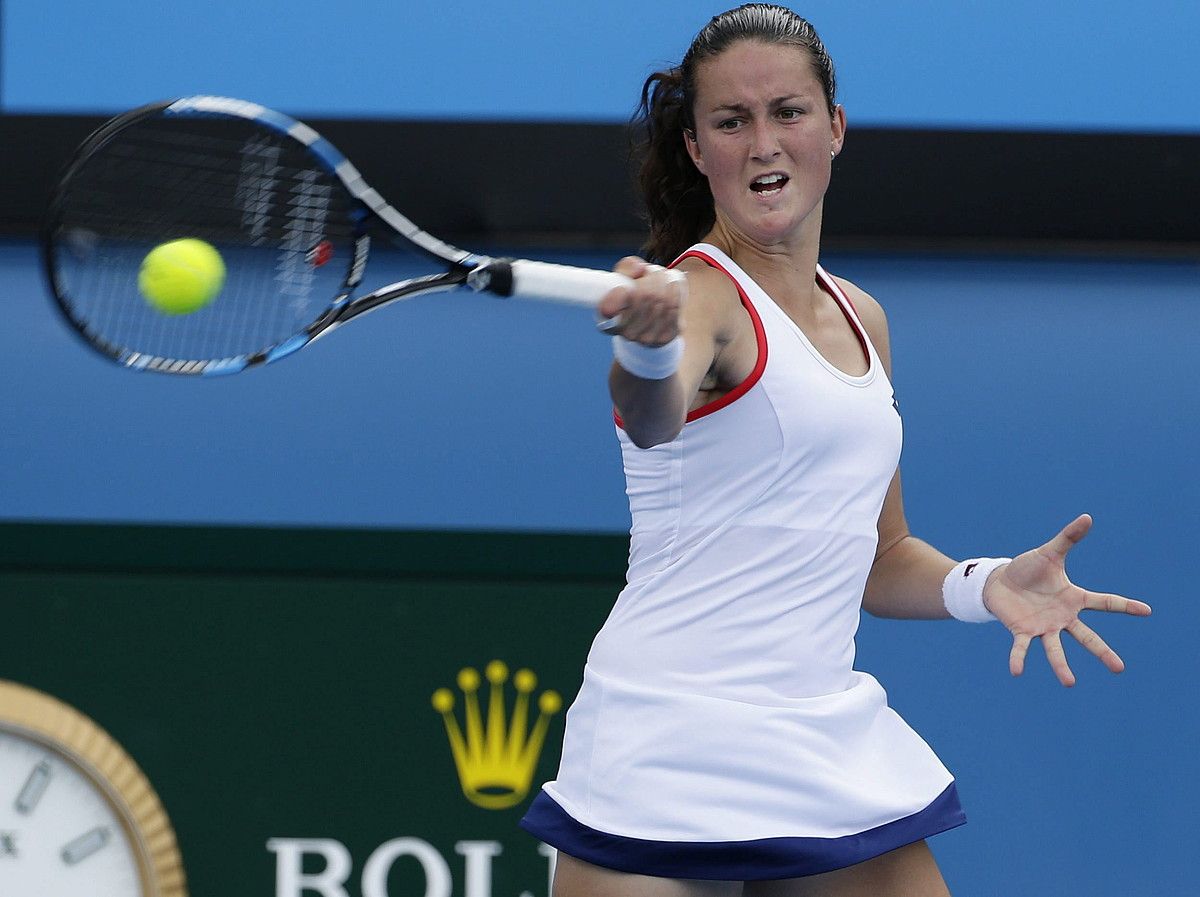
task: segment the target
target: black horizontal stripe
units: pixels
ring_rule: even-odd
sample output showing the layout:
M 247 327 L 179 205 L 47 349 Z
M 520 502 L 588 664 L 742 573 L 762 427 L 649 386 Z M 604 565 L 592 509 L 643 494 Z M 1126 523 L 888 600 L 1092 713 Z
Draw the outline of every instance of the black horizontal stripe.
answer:
M 1200 134 L 1074 133 L 853 128 L 837 161 L 825 211 L 825 235 L 830 245 L 930 247 L 990 244 L 1137 248 L 1200 251 L 1200 219 L 1194 204 L 1200 193 Z M 479 241 L 551 245 L 637 246 L 643 229 L 629 171 L 627 129 L 619 124 L 370 120 L 308 121 L 350 158 L 369 184 L 424 229 L 468 246 Z M 103 120 L 99 116 L 0 115 L 0 158 L 9 192 L 0 210 L 0 234 L 31 235 L 35 230 L 51 187 L 77 144 Z

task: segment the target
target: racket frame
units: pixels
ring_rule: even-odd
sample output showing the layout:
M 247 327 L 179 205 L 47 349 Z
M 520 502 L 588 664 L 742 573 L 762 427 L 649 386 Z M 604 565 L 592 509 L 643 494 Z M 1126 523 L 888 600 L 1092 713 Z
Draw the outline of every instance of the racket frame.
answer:
M 594 308 L 605 291 L 631 283 L 622 275 L 533 261 L 492 258 L 464 250 L 426 233 L 374 190 L 348 158 L 313 128 L 297 119 L 250 101 L 210 95 L 199 95 L 147 104 L 110 119 L 90 135 L 76 151 L 51 195 L 40 236 L 44 269 L 58 307 L 70 325 L 90 346 L 128 368 L 178 374 L 214 375 L 236 373 L 248 367 L 270 363 L 295 352 L 344 323 L 399 299 L 456 289 L 462 286 L 504 297 L 518 295 Z M 57 271 L 59 213 L 74 176 L 127 127 L 155 117 L 242 119 L 301 144 L 320 168 L 337 179 L 353 200 L 354 227 L 353 253 L 340 291 L 316 319 L 282 342 L 249 353 L 218 359 L 172 359 L 151 355 L 114 344 L 75 313 Z M 370 249 L 368 222 L 374 218 L 421 253 L 447 269 L 442 272 L 391 283 L 357 298 L 352 295 L 364 277 Z M 602 322 L 602 329 L 611 330 L 615 322 Z

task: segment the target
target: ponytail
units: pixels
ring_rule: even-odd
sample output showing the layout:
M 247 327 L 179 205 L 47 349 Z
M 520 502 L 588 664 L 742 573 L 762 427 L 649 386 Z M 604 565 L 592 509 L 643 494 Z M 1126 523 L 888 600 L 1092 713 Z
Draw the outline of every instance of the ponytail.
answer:
M 645 205 L 650 233 L 641 251 L 647 260 L 666 265 L 709 231 L 714 221 L 713 199 L 706 179 L 697 169 L 684 145 L 685 131 L 694 133 L 690 95 L 685 91 L 682 69 L 677 67 L 652 74 L 644 83 L 639 108 L 634 120 L 640 138 L 636 149 L 640 161 L 638 183 Z

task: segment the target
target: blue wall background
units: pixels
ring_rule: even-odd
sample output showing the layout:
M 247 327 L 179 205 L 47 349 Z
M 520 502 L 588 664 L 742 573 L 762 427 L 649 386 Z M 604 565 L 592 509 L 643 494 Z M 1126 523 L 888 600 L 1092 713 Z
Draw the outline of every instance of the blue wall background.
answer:
M 1036 657 L 1022 680 L 1008 679 L 1006 635 L 998 627 L 863 621 L 859 661 L 886 684 L 893 702 L 954 769 L 974 824 L 936 839 L 935 849 L 957 894 L 1149 895 L 1193 893 L 1192 844 L 1199 835 L 1195 635 L 1200 619 L 1189 572 L 1196 558 L 1200 392 L 1192 365 L 1200 322 L 1200 265 L 1194 260 L 861 254 L 827 255 L 825 265 L 874 293 L 889 311 L 906 442 L 903 466 L 912 529 L 951 555 L 1014 553 L 1040 543 L 1081 510 L 1097 518 L 1094 531 L 1069 560 L 1077 582 L 1142 598 L 1156 606 L 1152 620 L 1092 620 L 1130 665 L 1119 678 L 1068 646 L 1081 684 L 1066 692 Z M 0 242 L 0 520 L 181 523 L 622 533 L 629 526 L 603 376 L 610 352 L 582 312 L 459 295 L 428 298 L 374 314 L 283 363 L 239 377 L 204 382 L 126 373 L 86 351 L 54 316 L 29 241 Z M 6 0 L 0 8 L 0 108 L 6 111 L 113 111 L 160 96 L 205 91 L 248 97 L 303 115 L 623 120 L 648 69 L 677 57 L 709 12 L 683 2 L 606 4 L 604 17 L 564 3 L 360 3 L 348 17 L 310 0 L 237 4 L 223 0 L 181 12 L 163 4 Z M 962 4 L 930 1 L 901 4 L 815 2 L 805 7 L 836 57 L 852 124 L 1200 132 L 1199 58 L 1192 49 L 1200 7 L 1189 1 Z M 537 254 L 607 268 L 620 252 Z M 371 283 L 404 274 L 403 261 L 383 255 L 372 262 Z
M 1057 685 L 1037 649 L 1023 680 L 1007 676 L 1007 635 L 998 627 L 863 620 L 858 664 L 881 678 L 896 705 L 956 772 L 973 824 L 938 838 L 934 849 L 959 894 L 1150 895 L 1191 892 L 1190 842 L 1199 833 L 1196 748 L 1200 727 L 1193 694 L 1200 613 L 1185 572 L 1194 565 L 1200 487 L 1195 470 L 1200 394 L 1192 363 L 1200 321 L 1200 265 L 1195 262 L 846 254 L 825 263 L 878 296 L 889 311 L 906 444 L 902 465 L 913 530 L 953 556 L 1015 553 L 1042 542 L 1081 510 L 1094 514 L 1095 530 L 1069 559 L 1076 582 L 1141 598 L 1156 606 L 1151 620 L 1090 620 L 1127 660 L 1128 672 L 1115 678 L 1073 645 L 1067 651 L 1081 682 L 1069 692 Z M 629 526 L 604 382 L 609 350 L 584 313 L 547 306 L 445 294 L 382 310 L 277 365 L 236 377 L 204 381 L 131 373 L 92 355 L 58 321 L 36 271 L 32 244 L 0 243 L 0 282 L 7 314 L 0 335 L 0 378 L 6 385 L 0 435 L 0 519 L 21 519 L 620 532 Z M 546 258 L 608 265 L 611 255 L 545 253 Z M 375 278 L 404 273 L 397 260 L 385 258 Z
M 11 519 L 619 532 L 628 528 L 628 516 L 605 383 L 610 351 L 585 312 L 537 303 L 499 301 L 465 293 L 420 298 L 385 309 L 320 341 L 295 358 L 238 377 L 204 380 L 133 374 L 94 355 L 59 321 L 40 279 L 32 244 L 0 243 L 0 270 L 9 318 L 0 335 L 0 366 L 7 374 L 10 425 L 0 439 L 0 517 Z M 856 255 L 826 257 L 827 268 L 859 282 L 889 309 L 896 360 L 895 378 L 906 423 L 905 467 L 914 514 L 930 501 L 928 520 L 989 545 L 1037 514 L 1045 524 L 1087 509 L 1103 523 L 1104 510 L 1139 523 L 1131 531 L 1148 534 L 1163 513 L 1183 524 L 1200 495 L 1190 464 L 1197 437 L 1200 389 L 1188 374 L 1200 318 L 1200 267 L 1194 262 Z M 411 272 L 400 256 L 373 255 L 366 281 L 378 284 Z M 540 254 L 546 258 L 608 268 L 621 252 Z M 1011 487 L 1021 498 L 957 504 L 968 487 L 997 497 Z
M 443 0 L 361 0 L 343 7 L 320 0 L 219 0 L 182 7 L 146 0 L 93 3 L 82 0 L 4 0 L 0 58 L 0 107 L 11 112 L 112 112 L 171 96 L 206 92 L 248 98 L 297 115 L 618 121 L 628 118 L 645 75 L 664 63 L 678 61 L 690 39 L 721 6 L 682 0 L 611 0 L 597 7 L 550 0 Z M 798 9 L 816 25 L 838 65 L 841 93 L 852 125 L 1163 131 L 1200 131 L 1195 85 L 1200 82 L 1200 57 L 1194 51 L 1200 8 L 1193 0 L 1066 0 L 1054 4 L 1033 0 L 914 0 L 902 3 L 812 0 Z

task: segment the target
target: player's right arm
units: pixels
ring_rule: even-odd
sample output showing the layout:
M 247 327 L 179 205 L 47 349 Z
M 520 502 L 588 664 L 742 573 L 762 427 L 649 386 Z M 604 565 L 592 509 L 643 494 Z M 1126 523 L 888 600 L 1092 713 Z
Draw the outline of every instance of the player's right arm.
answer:
M 703 381 L 715 367 L 721 348 L 731 340 L 740 304 L 728 279 L 699 260 L 687 259 L 678 266 L 687 276 L 687 290 L 672 282 L 665 270 L 633 257 L 623 259 L 614 269 L 634 280 L 632 287 L 612 291 L 598 307 L 603 317 L 621 316 L 621 337 L 651 348 L 666 345 L 678 335 L 684 335 L 683 357 L 674 374 L 660 380 L 639 378 L 614 362 L 609 379 L 611 397 L 628 436 L 641 449 L 671 441 L 679 434 Z

